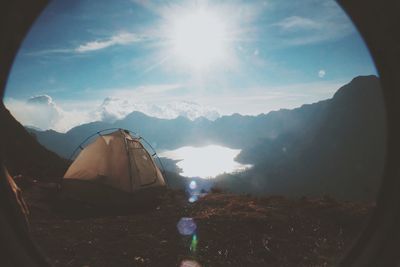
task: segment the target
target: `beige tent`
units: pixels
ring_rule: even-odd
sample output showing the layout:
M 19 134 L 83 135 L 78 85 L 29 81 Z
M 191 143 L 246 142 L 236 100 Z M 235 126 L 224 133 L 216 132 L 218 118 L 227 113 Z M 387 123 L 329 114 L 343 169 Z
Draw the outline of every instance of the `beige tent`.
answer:
M 109 134 L 101 135 L 93 142 L 83 149 L 71 165 L 64 176 L 62 187 L 65 190 L 80 192 L 80 195 L 93 196 L 93 184 L 97 187 L 94 198 L 101 198 L 105 200 L 110 196 L 111 190 L 118 194 L 123 192 L 136 194 L 147 189 L 151 189 L 164 188 L 165 184 L 164 177 L 155 163 L 152 156 L 148 152 L 141 143 L 139 138 L 133 137 L 125 130 L 119 129 Z

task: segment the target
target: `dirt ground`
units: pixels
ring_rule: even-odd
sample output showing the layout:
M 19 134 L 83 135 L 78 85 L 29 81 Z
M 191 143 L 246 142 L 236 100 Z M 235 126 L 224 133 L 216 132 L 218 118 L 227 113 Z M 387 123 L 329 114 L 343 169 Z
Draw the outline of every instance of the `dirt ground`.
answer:
M 49 203 L 54 196 L 44 196 L 41 189 L 34 187 L 24 191 L 25 197 L 31 212 L 29 219 L 32 235 L 40 248 L 54 266 L 216 266 L 330 266 L 335 264 L 358 236 L 373 209 L 372 205 L 363 203 L 339 202 L 327 197 L 291 199 L 277 196 L 258 198 L 242 195 L 234 195 L 221 192 L 208 194 L 191 204 L 184 192 L 170 191 L 163 195 L 159 204 L 148 210 L 117 214 L 93 214 L 67 215 L 59 211 L 55 212 Z M 181 218 L 188 218 L 186 227 L 177 226 Z M 182 235 L 179 231 L 185 232 L 190 235 Z

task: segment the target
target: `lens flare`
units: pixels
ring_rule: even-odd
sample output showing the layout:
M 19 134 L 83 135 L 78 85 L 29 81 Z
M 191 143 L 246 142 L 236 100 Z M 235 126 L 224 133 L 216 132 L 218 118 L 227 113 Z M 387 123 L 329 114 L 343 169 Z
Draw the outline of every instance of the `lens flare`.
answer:
M 194 195 L 193 195 L 187 200 L 191 203 L 193 203 L 197 201 L 198 200 L 198 196 Z
M 180 265 L 180 267 L 202 267 L 197 261 L 191 260 L 183 260 Z
M 193 218 L 187 217 L 182 217 L 179 221 L 177 225 L 177 228 L 180 234 L 186 236 L 194 234 L 197 228 L 197 226 Z
M 195 233 L 192 238 L 191 244 L 190 247 L 190 251 L 195 252 L 196 252 L 198 243 L 197 235 Z
M 197 184 L 196 181 L 191 181 L 189 185 L 189 187 L 191 190 L 195 190 L 197 188 Z

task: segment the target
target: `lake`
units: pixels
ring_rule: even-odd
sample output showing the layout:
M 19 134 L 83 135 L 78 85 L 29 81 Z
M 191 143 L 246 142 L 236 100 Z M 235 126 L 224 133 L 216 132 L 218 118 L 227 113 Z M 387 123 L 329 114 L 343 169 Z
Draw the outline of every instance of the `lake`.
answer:
M 164 157 L 176 160 L 180 160 L 176 165 L 182 169 L 182 176 L 190 177 L 213 178 L 220 174 L 238 172 L 250 167 L 252 165 L 246 165 L 235 161 L 235 157 L 240 153 L 241 149 L 233 149 L 217 145 L 207 145 L 209 146 L 199 147 L 186 146 L 173 150 L 165 151 L 159 154 L 160 157 Z

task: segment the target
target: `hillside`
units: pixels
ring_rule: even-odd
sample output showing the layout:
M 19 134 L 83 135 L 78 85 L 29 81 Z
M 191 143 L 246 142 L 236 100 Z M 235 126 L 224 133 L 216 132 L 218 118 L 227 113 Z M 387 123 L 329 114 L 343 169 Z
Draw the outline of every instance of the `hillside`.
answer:
M 109 215 L 103 210 L 101 214 L 81 215 L 54 213 L 44 207 L 43 203 L 34 202 L 31 191 L 24 191 L 32 212 L 30 219 L 32 234 L 38 244 L 47 255 L 50 262 L 55 266 L 177 266 L 184 260 L 195 260 L 203 266 L 331 266 L 338 262 L 360 233 L 373 208 L 371 204 L 361 203 L 339 202 L 329 198 L 313 198 L 291 199 L 280 197 L 266 197 L 260 198 L 222 193 L 212 193 L 192 204 L 188 203 L 183 192 L 172 191 L 163 196 L 159 206 L 142 211 Z M 196 225 L 196 239 L 191 235 L 179 235 L 177 224 L 182 217 L 192 218 Z
M 348 84 L 339 89 L 332 99 L 326 102 L 327 106 L 319 121 L 315 121 L 311 124 L 303 125 L 302 131 L 288 133 L 278 136 L 275 140 L 265 139 L 253 147 L 244 149 L 238 157 L 238 161 L 255 164 L 254 168 L 233 178 L 229 175 L 219 178 L 219 186 L 235 192 L 251 192 L 261 194 L 269 193 L 291 195 L 316 195 L 327 194 L 343 199 L 374 199 L 378 191 L 383 170 L 386 140 L 384 107 L 381 95 L 379 80 L 373 76 L 355 78 Z
M 37 142 L 34 136 L 28 133 L 22 125 L 12 117 L 9 111 L 5 108 L 3 104 L 0 104 L 0 120 L 2 124 L 0 135 L 2 151 L 4 151 L 5 164 L 11 175 L 18 175 L 20 174 L 37 179 L 41 179 L 58 177 L 62 177 L 67 167 L 68 162 L 53 152 L 47 149 Z

